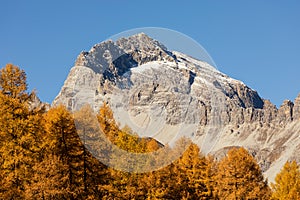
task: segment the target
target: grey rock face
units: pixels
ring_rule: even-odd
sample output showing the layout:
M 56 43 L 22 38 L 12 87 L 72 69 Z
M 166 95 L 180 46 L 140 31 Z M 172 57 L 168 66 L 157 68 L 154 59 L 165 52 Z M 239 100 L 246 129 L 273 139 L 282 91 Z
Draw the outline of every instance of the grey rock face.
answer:
M 294 102 L 293 113 L 293 119 L 296 120 L 300 120 L 300 93 L 297 98 L 296 98 Z
M 43 103 L 37 96 L 34 92 L 29 95 L 29 100 L 28 102 L 29 106 L 29 110 L 48 110 L 50 107 L 51 106 L 47 103 Z
M 281 123 L 285 123 L 289 121 L 292 121 L 293 119 L 293 111 L 294 103 L 288 100 L 285 100 L 281 106 L 280 107 L 278 111 L 278 122 Z
M 190 57 L 182 53 L 169 51 L 163 44 L 142 33 L 126 38 L 122 38 L 114 42 L 110 40 L 96 45 L 88 52 L 82 52 L 78 57 L 53 105 L 63 103 L 71 110 L 76 110 L 88 102 L 97 111 L 104 102 L 108 102 L 114 112 L 116 119 L 122 126 L 126 124 L 142 136 L 155 138 L 163 144 L 170 143 L 183 136 L 190 138 L 199 145 L 204 153 L 214 153 L 222 156 L 226 150 L 233 146 L 245 146 L 255 157 L 271 182 L 279 170 L 288 159 L 295 159 L 299 161 L 299 156 L 300 139 L 299 135 L 300 125 L 300 95 L 296 98 L 295 103 L 286 100 L 279 109 L 269 101 L 263 99 L 253 90 L 240 81 L 232 79 L 208 64 Z

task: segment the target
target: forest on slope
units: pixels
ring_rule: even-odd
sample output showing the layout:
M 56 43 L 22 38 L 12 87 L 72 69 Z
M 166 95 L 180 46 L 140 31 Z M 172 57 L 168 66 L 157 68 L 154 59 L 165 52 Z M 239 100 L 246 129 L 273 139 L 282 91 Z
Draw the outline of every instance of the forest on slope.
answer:
M 61 105 L 47 109 L 43 106 L 31 107 L 35 92 L 27 93 L 26 73 L 14 64 L 8 64 L 0 70 L 0 199 L 300 199 L 300 170 L 296 162 L 287 162 L 281 172 L 277 175 L 275 183 L 269 186 L 267 180 L 263 178 L 262 172 L 254 158 L 243 148 L 232 148 L 224 158 L 217 160 L 212 156 L 204 156 L 196 144 L 190 144 L 181 157 L 167 166 L 155 171 L 144 173 L 134 173 L 119 171 L 104 165 L 89 152 L 83 143 L 77 130 L 74 117 L 77 113 L 72 113 Z M 115 121 L 110 106 L 104 103 L 97 115 L 97 120 L 102 131 L 113 144 L 127 151 L 138 153 L 153 152 L 163 147 L 160 143 L 150 138 L 140 138 L 128 128 L 121 129 Z M 179 148 L 188 139 L 182 138 L 175 145 L 174 149 Z M 82 113 L 90 113 L 92 109 L 86 106 Z M 77 117 L 86 117 L 78 112 Z

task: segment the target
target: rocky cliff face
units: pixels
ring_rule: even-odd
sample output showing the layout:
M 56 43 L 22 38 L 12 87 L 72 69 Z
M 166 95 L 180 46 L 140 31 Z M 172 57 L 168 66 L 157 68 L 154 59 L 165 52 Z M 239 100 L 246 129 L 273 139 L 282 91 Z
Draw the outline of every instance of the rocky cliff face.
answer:
M 50 106 L 51 105 L 47 103 L 43 103 L 37 96 L 33 91 L 29 96 L 29 100 L 28 102 L 29 106 L 29 110 L 36 110 L 34 111 L 43 110 L 47 110 L 45 111 L 49 110 Z
M 214 153 L 218 157 L 224 155 L 227 149 L 233 146 L 244 146 L 255 156 L 268 178 L 272 181 L 279 170 L 288 159 L 295 159 L 300 162 L 300 110 L 300 94 L 294 102 L 285 101 L 278 110 L 270 101 L 263 99 L 253 90 L 240 81 L 235 80 L 220 72 L 205 62 L 197 60 L 182 53 L 169 51 L 163 44 L 142 33 L 126 38 L 122 38 L 114 42 L 110 40 L 96 45 L 88 52 L 82 52 L 78 57 L 53 105 L 62 103 L 72 110 L 78 109 L 83 105 L 89 102 L 97 111 L 103 102 L 108 102 L 114 112 L 117 121 L 122 125 L 126 124 L 142 136 L 153 137 L 164 144 L 173 142 L 180 137 L 185 136 L 190 138 L 201 147 L 202 151 L 206 153 Z

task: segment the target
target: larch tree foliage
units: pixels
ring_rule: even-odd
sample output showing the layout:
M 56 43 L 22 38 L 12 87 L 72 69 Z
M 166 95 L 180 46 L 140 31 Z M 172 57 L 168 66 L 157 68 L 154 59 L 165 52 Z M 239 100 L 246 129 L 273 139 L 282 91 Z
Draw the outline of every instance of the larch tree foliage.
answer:
M 128 126 L 124 126 L 121 130 L 114 118 L 113 113 L 113 112 L 107 103 L 104 103 L 101 107 L 97 116 L 98 122 L 99 122 L 100 130 L 112 143 L 120 148 L 129 152 L 138 153 L 152 152 L 157 150 L 161 148 L 161 144 L 154 139 L 150 138 L 142 138 L 138 136 L 138 134 L 133 132 Z
M 119 148 L 129 152 L 142 153 L 147 151 L 148 144 L 145 140 L 138 137 L 137 135 L 133 134 L 129 127 L 126 127 L 121 130 L 117 124 L 114 118 L 113 113 L 111 109 L 108 104 L 104 103 L 99 112 L 97 116 L 98 122 L 99 122 L 100 130 L 113 144 Z M 106 193 L 103 198 L 106 199 L 134 199 L 141 195 L 139 190 L 138 181 L 143 175 L 137 174 L 124 172 L 111 169 L 107 169 L 111 177 L 109 185 L 103 185 L 99 187 Z M 113 162 L 122 165 L 124 159 L 121 154 L 120 156 L 114 155 L 110 159 L 110 163 L 113 159 Z M 149 148 L 155 148 L 155 144 L 149 144 Z
M 28 111 L 24 105 L 19 102 L 19 101 L 6 96 L 1 93 L 0 96 L 0 137 L 1 145 L 0 143 L 1 165 L 1 174 L 3 178 L 0 181 L 0 199 L 21 198 L 24 191 L 24 182 L 28 181 L 30 172 L 31 156 L 30 147 L 26 146 L 30 144 L 27 138 L 31 138 L 26 131 Z
M 49 153 L 57 156 L 61 159 L 62 163 L 68 167 L 68 185 L 70 185 L 70 191 L 72 191 L 69 198 L 81 198 L 81 196 L 74 196 L 75 193 L 79 195 L 84 194 L 84 190 L 83 157 L 84 148 L 78 135 L 76 131 L 76 128 L 73 116 L 63 105 L 51 108 L 46 114 L 45 117 L 45 126 L 48 137 L 48 140 L 44 141 L 49 145 L 46 148 L 48 149 Z
M 175 177 L 175 187 L 177 191 L 174 192 L 178 195 L 177 198 L 186 199 L 209 198 L 209 192 L 206 186 L 206 183 L 208 179 L 208 161 L 205 157 L 201 155 L 199 147 L 195 143 L 191 143 L 177 162 L 175 162 L 174 171 Z
M 29 96 L 26 92 L 27 88 L 26 76 L 25 72 L 18 67 L 12 64 L 8 64 L 3 68 L 1 69 L 0 74 L 0 85 L 1 93 L 5 95 L 9 96 L 15 99 L 19 99 L 23 100 L 25 98 Z
M 0 185 L 0 199 L 20 199 L 24 198 L 26 184 L 28 184 L 33 173 L 32 167 L 39 155 L 39 147 L 37 144 L 37 139 L 39 136 L 39 129 L 37 125 L 39 117 L 35 113 L 30 111 L 27 100 L 29 99 L 29 95 L 26 91 L 27 89 L 26 76 L 25 72 L 18 67 L 8 63 L 0 72 L 0 156 L 0 172 L 1 176 Z
M 122 129 L 120 129 L 113 117 L 113 113 L 108 104 L 104 103 L 104 104 L 100 109 L 99 113 L 97 116 L 100 128 L 100 129 L 104 134 L 115 146 L 128 152 L 139 153 L 153 152 L 156 151 L 162 147 L 160 143 L 153 139 L 149 138 L 141 138 L 135 133 L 127 126 Z M 105 193 L 102 199 L 142 199 L 149 195 L 153 195 L 149 193 L 150 187 L 154 187 L 151 183 L 152 181 L 150 177 L 155 177 L 154 173 L 144 173 L 146 174 L 130 173 L 124 172 L 111 169 L 106 170 L 110 173 L 110 184 L 99 186 Z M 118 162 L 118 164 L 122 165 L 123 161 L 128 162 L 123 155 L 114 155 L 110 159 Z M 134 160 L 132 162 L 136 169 L 140 167 L 137 163 L 140 161 Z
M 69 182 L 69 170 L 67 165 L 63 163 L 61 159 L 55 155 L 48 155 L 48 157 L 44 159 L 40 162 L 37 162 L 33 167 L 34 173 L 31 179 L 30 184 L 26 185 L 26 189 L 25 196 L 26 199 L 42 199 L 46 200 L 57 199 L 69 199 L 72 193 L 71 188 Z
M 106 103 L 104 103 L 100 109 L 99 113 L 97 116 L 100 126 L 101 131 L 105 134 L 110 141 L 115 144 L 116 141 L 118 137 L 118 134 L 120 131 L 114 119 L 113 113 L 108 104 Z
M 84 145 L 82 158 L 83 164 L 82 168 L 83 174 L 84 188 L 84 192 L 88 195 L 84 198 L 89 199 L 99 199 L 104 197 L 104 191 L 100 189 L 108 185 L 110 178 L 108 175 L 107 166 L 106 166 L 98 160 L 104 161 L 103 160 L 107 159 L 107 154 L 109 153 L 109 149 L 108 145 L 104 142 L 103 138 L 104 136 L 100 134 L 100 129 L 98 120 L 95 113 L 89 105 L 85 105 L 78 111 L 74 113 L 75 122 L 78 134 L 82 141 Z
M 293 162 L 286 162 L 284 166 L 280 172 L 276 177 L 275 179 L 275 183 L 271 184 L 272 191 L 273 191 L 271 199 L 276 200 L 285 200 L 287 199 L 296 200 L 300 199 L 300 168 L 295 161 L 291 161 Z
M 163 146 L 155 140 L 150 138 L 141 138 L 127 127 L 120 129 L 113 116 L 113 112 L 106 103 L 95 116 L 90 106 L 83 107 L 79 112 L 72 114 L 63 106 L 54 107 L 45 113 L 31 108 L 29 104 L 31 94 L 27 93 L 26 73 L 13 64 L 7 64 L 0 72 L 0 199 L 227 199 L 269 199 L 271 192 L 255 159 L 244 148 L 232 148 L 220 162 L 215 162 L 213 158 L 207 158 L 201 155 L 198 146 L 182 139 L 172 148 L 168 146 L 164 147 L 165 153 L 159 154 L 152 162 L 158 162 L 172 158 L 179 152 L 186 150 L 179 159 L 159 170 L 142 174 L 121 172 L 107 167 L 96 159 L 93 155 L 101 155 L 101 160 L 110 161 L 111 146 L 107 146 L 104 139 L 108 138 L 113 144 L 129 152 L 136 153 L 144 153 L 158 151 Z M 294 162 L 288 162 L 277 176 L 272 188 L 273 192 L 272 199 L 300 199 L 300 177 L 299 166 Z M 115 160 L 121 164 L 127 158 L 117 155 Z M 105 134 L 101 136 L 96 133 L 100 130 Z M 132 164 L 139 167 L 135 159 Z M 185 144 L 190 144 L 187 149 Z
M 259 166 L 256 162 L 254 158 L 243 148 L 234 148 L 228 151 L 227 156 L 222 159 L 218 165 L 217 173 L 216 178 L 217 195 L 219 199 L 227 199 L 225 200 L 234 199 L 268 199 L 270 195 L 270 190 L 266 181 L 265 181 Z
M 217 187 L 217 183 L 216 179 L 218 164 L 217 160 L 211 155 L 208 155 L 206 158 L 207 162 L 206 173 L 205 171 L 206 175 L 205 184 L 207 189 L 207 193 L 206 194 L 209 198 L 207 199 L 216 199 L 217 193 L 216 195 Z

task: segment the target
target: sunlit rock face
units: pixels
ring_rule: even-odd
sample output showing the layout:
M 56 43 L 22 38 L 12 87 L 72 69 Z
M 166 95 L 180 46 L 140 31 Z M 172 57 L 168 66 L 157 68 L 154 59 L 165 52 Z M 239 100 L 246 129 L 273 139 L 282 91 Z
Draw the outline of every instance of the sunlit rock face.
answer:
M 115 117 L 121 126 L 127 125 L 141 136 L 146 137 L 152 137 L 164 144 L 173 143 L 179 138 L 184 136 L 190 138 L 199 145 L 204 153 L 212 153 L 219 157 L 224 156 L 229 147 L 240 146 L 247 148 L 258 161 L 269 180 L 273 181 L 276 174 L 287 160 L 293 159 L 300 160 L 300 94 L 294 102 L 285 101 L 279 109 L 269 101 L 263 99 L 253 90 L 240 81 L 230 78 L 207 63 L 191 57 L 181 52 L 170 51 L 162 44 L 143 33 L 122 38 L 116 41 L 109 40 L 93 46 L 90 51 L 80 53 L 53 105 L 64 104 L 71 110 L 76 110 L 86 104 L 90 104 L 97 112 L 104 101 L 108 103 L 114 112 Z

